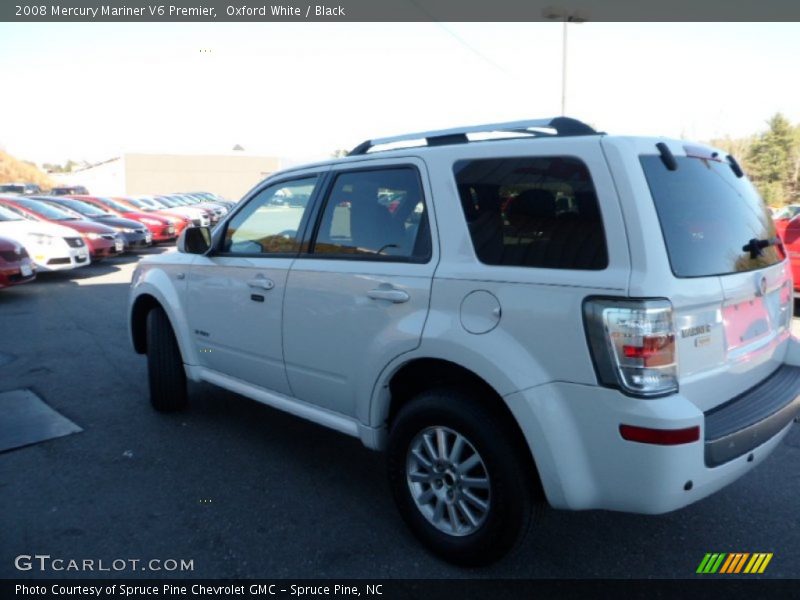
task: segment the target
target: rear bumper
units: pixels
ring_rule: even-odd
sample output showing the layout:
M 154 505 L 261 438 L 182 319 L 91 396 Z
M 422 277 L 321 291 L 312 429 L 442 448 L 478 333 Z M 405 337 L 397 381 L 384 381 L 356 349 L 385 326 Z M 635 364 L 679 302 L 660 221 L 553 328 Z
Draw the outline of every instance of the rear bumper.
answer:
M 710 467 L 715 467 L 743 455 L 772 438 L 793 421 L 800 413 L 800 367 L 784 365 L 768 378 L 753 388 L 724 404 L 705 413 L 705 464 Z
M 552 506 L 571 510 L 604 509 L 647 514 L 658 514 L 676 510 L 699 500 L 729 485 L 764 460 L 790 430 L 793 416 L 798 414 L 796 398 L 800 393 L 800 379 L 787 387 L 794 396 L 787 404 L 747 425 L 741 420 L 735 453 L 726 450 L 721 438 L 707 438 L 707 416 L 680 393 L 665 398 L 646 400 L 630 398 L 614 390 L 601 387 L 566 383 L 553 383 L 509 395 L 504 399 L 520 424 L 536 463 L 547 498 Z M 627 441 L 618 432 L 621 424 L 657 429 L 700 428 L 700 440 L 671 447 Z M 712 466 L 706 463 L 707 444 L 712 443 L 714 456 L 724 460 Z M 723 429 L 715 429 L 715 419 L 711 418 L 710 434 L 714 435 Z M 735 400 L 745 405 L 747 394 L 756 393 L 755 389 Z M 760 385 L 768 385 L 771 378 Z

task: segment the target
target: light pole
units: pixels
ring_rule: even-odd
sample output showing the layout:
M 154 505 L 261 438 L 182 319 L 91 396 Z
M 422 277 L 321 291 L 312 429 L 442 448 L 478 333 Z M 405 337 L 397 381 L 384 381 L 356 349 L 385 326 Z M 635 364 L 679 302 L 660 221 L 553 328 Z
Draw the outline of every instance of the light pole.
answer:
M 561 112 L 562 116 L 566 114 L 567 65 L 568 49 L 568 23 L 574 23 L 579 24 L 588 20 L 584 11 L 577 10 L 571 11 L 561 7 L 548 6 L 542 10 L 542 15 L 546 20 L 563 21 L 562 40 L 562 79 Z

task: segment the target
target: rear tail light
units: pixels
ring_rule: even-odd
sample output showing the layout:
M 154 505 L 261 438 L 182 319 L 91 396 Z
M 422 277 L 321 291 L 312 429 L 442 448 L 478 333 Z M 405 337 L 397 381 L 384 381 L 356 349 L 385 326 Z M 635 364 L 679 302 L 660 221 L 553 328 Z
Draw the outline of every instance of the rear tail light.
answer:
M 639 300 L 592 298 L 584 302 L 584 316 L 589 345 L 600 382 L 604 385 L 617 388 L 630 395 L 645 397 L 661 396 L 676 392 L 678 388 L 676 348 L 672 306 L 668 300 Z

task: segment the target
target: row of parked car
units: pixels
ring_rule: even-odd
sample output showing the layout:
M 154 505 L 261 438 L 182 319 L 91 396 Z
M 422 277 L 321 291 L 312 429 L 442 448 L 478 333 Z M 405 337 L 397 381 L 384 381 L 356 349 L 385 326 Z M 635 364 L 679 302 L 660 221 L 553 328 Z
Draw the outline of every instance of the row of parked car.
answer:
M 192 226 L 212 226 L 229 211 L 234 203 L 209 192 L 204 192 L 128 197 L 108 197 L 85 194 L 63 195 L 37 195 L 0 192 L 0 288 L 26 283 L 35 279 L 37 272 L 79 268 L 112 256 L 144 249 L 154 244 L 174 242 L 183 230 Z

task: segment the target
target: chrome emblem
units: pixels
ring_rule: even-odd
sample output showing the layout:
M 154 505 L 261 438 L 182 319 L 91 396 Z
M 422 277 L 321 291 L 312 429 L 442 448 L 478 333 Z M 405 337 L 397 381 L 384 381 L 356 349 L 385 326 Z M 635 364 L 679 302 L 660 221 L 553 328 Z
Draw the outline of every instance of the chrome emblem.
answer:
M 757 276 L 756 287 L 756 297 L 760 297 L 765 295 L 767 291 L 767 278 L 761 275 L 759 279 Z

